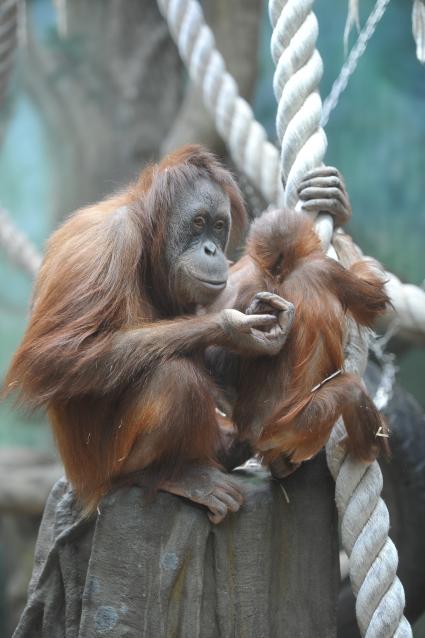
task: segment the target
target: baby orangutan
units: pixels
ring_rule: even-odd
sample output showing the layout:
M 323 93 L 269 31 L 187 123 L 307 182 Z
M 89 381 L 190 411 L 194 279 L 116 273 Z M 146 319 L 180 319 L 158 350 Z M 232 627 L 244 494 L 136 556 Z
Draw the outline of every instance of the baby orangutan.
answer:
M 345 445 L 354 457 L 364 461 L 372 461 L 382 449 L 387 452 L 385 423 L 366 392 L 360 379 L 344 370 L 344 352 L 347 338 L 346 327 L 348 318 L 363 326 L 371 326 L 388 302 L 381 273 L 376 263 L 365 260 L 356 262 L 348 269 L 324 254 L 310 219 L 305 214 L 286 210 L 275 210 L 265 214 L 253 224 L 247 243 L 247 254 L 232 268 L 227 288 L 209 310 L 230 306 L 248 313 L 275 312 L 279 323 L 270 330 L 285 333 L 284 345 L 274 357 L 259 357 L 255 359 L 235 357 L 233 364 L 233 382 L 235 402 L 232 416 L 241 440 L 250 443 L 277 476 L 283 476 L 299 463 L 312 457 L 324 446 L 337 419 L 342 416 L 347 430 Z M 211 365 L 221 371 L 228 355 L 214 349 L 208 356 Z

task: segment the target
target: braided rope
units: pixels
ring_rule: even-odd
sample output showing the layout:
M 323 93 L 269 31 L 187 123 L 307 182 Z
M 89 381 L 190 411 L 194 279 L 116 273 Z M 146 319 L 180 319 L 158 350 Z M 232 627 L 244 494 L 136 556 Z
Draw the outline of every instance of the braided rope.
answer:
M 359 627 L 363 637 L 412 636 L 410 627 L 403 615 L 405 601 L 403 588 L 396 574 L 398 563 L 397 551 L 388 536 L 389 526 L 388 510 L 380 497 L 382 486 L 382 476 L 378 463 L 367 464 L 352 460 L 338 443 L 346 433 L 342 421 L 334 429 L 327 446 L 328 465 L 336 483 L 336 501 L 341 523 L 342 544 L 350 560 L 350 576 L 356 600 L 356 613 Z M 297 201 L 297 185 L 307 170 L 321 164 L 326 150 L 326 137 L 321 126 L 321 102 L 318 89 L 322 73 L 321 57 L 315 47 L 318 33 L 317 21 L 312 9 L 314 0 L 269 0 L 269 12 L 273 30 L 271 45 L 272 56 L 276 65 L 274 87 L 278 105 L 276 128 L 282 144 L 282 172 L 287 182 L 286 203 L 293 207 Z M 366 331 L 357 331 L 352 349 L 355 354 L 350 363 L 358 374 L 363 374 L 367 356 L 368 341 Z M 323 223 L 318 218 L 315 225 Z
M 238 88 L 234 79 L 228 72 L 223 58 L 216 48 L 214 36 L 210 28 L 206 25 L 202 11 L 197 0 L 158 0 L 159 9 L 168 23 L 169 28 L 192 79 L 201 88 L 205 104 L 213 116 L 218 131 L 228 145 L 236 166 L 247 175 L 267 201 L 280 205 L 283 201 L 283 190 L 280 178 L 279 156 L 276 147 L 268 141 L 266 131 L 255 119 L 251 107 L 238 93 Z
M 285 183 L 285 204 L 293 209 L 298 203 L 297 187 L 308 170 L 321 165 L 327 148 L 327 141 L 325 133 L 320 125 L 322 104 L 318 88 L 323 72 L 322 59 L 315 46 L 318 34 L 318 22 L 312 10 L 314 0 L 301 0 L 286 2 L 279 0 L 269 2 L 269 12 L 273 30 L 271 42 L 271 53 L 276 66 L 273 83 L 274 91 L 278 104 L 276 122 L 277 137 L 281 143 L 281 167 L 283 179 Z M 333 221 L 331 215 L 321 214 L 315 220 L 316 231 L 321 239 L 325 249 L 329 248 L 333 230 Z
M 368 43 L 373 35 L 389 4 L 390 0 L 377 0 L 377 1 L 365 25 L 359 35 L 356 43 L 351 50 L 346 61 L 342 67 L 338 77 L 333 84 L 330 92 L 323 104 L 321 122 L 322 128 L 327 125 L 331 113 L 336 107 L 341 95 L 347 87 L 349 79 L 356 69 L 359 61 L 366 49 Z
M 358 32 L 360 32 L 360 25 L 359 4 L 359 0 L 348 0 L 348 11 L 344 30 L 343 39 L 345 54 L 348 49 L 348 43 L 350 34 L 353 27 L 356 27 Z
M 19 267 L 28 273 L 31 277 L 35 277 L 41 263 L 41 257 L 37 250 L 25 234 L 20 231 L 10 218 L 6 211 L 0 207 L 0 245 L 4 250 L 10 260 Z

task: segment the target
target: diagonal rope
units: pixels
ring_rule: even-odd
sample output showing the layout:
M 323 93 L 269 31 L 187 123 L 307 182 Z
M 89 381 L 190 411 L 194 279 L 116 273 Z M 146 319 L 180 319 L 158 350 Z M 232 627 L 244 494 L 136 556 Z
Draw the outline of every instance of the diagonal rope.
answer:
M 321 122 L 322 128 L 327 125 L 331 113 L 336 107 L 341 95 L 345 90 L 348 84 L 349 79 L 356 69 L 361 56 L 365 53 L 367 45 L 373 35 L 389 4 L 390 0 L 377 0 L 377 1 L 365 25 L 361 31 L 355 44 L 349 54 L 346 61 L 342 67 L 338 77 L 333 84 L 330 92 L 323 104 Z
M 201 89 L 205 105 L 212 115 L 218 131 L 228 146 L 233 159 L 237 167 L 246 174 L 267 201 L 280 205 L 283 201 L 283 189 L 281 183 L 278 152 L 274 145 L 268 141 L 266 131 L 255 119 L 251 106 L 239 95 L 237 85 L 233 77 L 228 73 L 224 59 L 216 47 L 214 36 L 210 28 L 206 24 L 198 0 L 158 0 L 158 6 L 167 23 L 191 78 Z
M 0 206 L 0 246 L 4 251 L 11 262 L 26 272 L 32 277 L 35 277 L 41 263 L 41 257 L 36 248 L 23 232 L 16 226 L 4 209 Z

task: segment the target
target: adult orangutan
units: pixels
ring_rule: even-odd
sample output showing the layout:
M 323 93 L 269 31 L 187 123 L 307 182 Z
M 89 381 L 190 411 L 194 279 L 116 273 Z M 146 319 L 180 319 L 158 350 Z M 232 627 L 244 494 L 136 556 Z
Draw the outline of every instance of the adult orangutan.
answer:
M 212 381 L 204 365 L 205 348 L 215 345 L 244 357 L 268 357 L 278 353 L 286 338 L 286 316 L 277 301 L 273 313 L 250 314 L 230 308 L 199 315 L 225 289 L 229 271 L 224 251 L 239 240 L 246 222 L 246 213 L 237 185 L 210 153 L 197 146 L 188 146 L 143 171 L 138 181 L 117 195 L 76 212 L 51 236 L 37 280 L 29 325 L 7 375 L 6 393 L 13 389 L 29 407 L 46 407 L 67 475 L 88 513 L 116 480 L 137 481 L 136 472 L 144 469 L 144 479 L 159 487 L 207 506 L 212 522 L 219 522 L 229 510 L 236 511 L 244 499 L 231 476 L 220 470 L 216 460 L 219 433 Z M 318 188 L 326 195 L 328 208 L 343 221 L 350 215 L 342 188 Z M 309 200 L 317 201 L 315 188 Z

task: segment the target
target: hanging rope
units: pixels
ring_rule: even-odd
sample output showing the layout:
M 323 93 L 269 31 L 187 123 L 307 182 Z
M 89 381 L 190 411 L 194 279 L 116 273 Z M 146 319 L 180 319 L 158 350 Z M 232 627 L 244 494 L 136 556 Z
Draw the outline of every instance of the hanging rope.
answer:
M 350 576 L 356 600 L 356 616 L 362 636 L 373 637 L 411 636 L 411 629 L 403 614 L 405 601 L 403 588 L 396 574 L 398 563 L 397 550 L 388 536 L 389 526 L 388 510 L 380 496 L 382 488 L 382 475 L 378 463 L 367 464 L 355 461 L 345 453 L 339 443 L 345 434 L 345 427 L 339 422 L 327 445 L 328 464 L 335 481 L 336 502 L 340 518 L 343 547 L 350 559 Z M 293 207 L 297 199 L 297 186 L 307 169 L 320 165 L 326 150 L 326 137 L 321 126 L 321 102 L 318 89 L 322 73 L 321 57 L 315 47 L 318 31 L 317 19 L 312 11 L 314 0 L 269 0 L 269 10 L 273 31 L 271 46 L 272 56 L 276 66 L 274 81 L 275 94 L 279 101 L 276 126 L 282 145 L 282 171 L 287 183 L 286 201 Z M 355 331 L 352 336 L 357 342 L 351 346 L 355 355 L 348 364 L 362 377 L 367 359 L 368 340 L 365 331 Z
M 360 32 L 360 25 L 359 4 L 359 0 L 348 0 L 348 10 L 346 22 L 343 37 L 345 55 L 347 53 L 349 37 L 352 29 L 355 26 L 358 32 Z
M 419 61 L 423 64 L 425 64 L 425 0 L 414 0 L 412 14 L 412 30 L 416 45 L 416 54 Z
M 410 625 L 402 614 L 405 602 L 403 587 L 396 575 L 398 563 L 397 550 L 388 535 L 389 529 L 389 517 L 387 508 L 380 495 L 382 488 L 382 474 L 377 462 L 367 466 L 346 457 L 339 443 L 345 432 L 342 423 L 338 422 L 333 431 L 327 446 L 328 466 L 336 482 L 335 496 L 341 524 L 341 538 L 344 549 L 350 557 L 350 575 L 353 591 L 356 597 L 356 614 L 361 634 L 369 638 L 407 638 L 412 636 Z
M 356 69 L 359 61 L 366 49 L 368 43 L 373 35 L 389 4 L 390 0 L 377 0 L 377 1 L 365 25 L 359 35 L 356 43 L 351 50 L 346 61 L 343 66 L 338 77 L 333 84 L 330 92 L 323 104 L 321 124 L 324 128 L 327 124 L 331 113 L 337 105 L 341 95 L 346 88 L 348 84 L 349 79 Z
M 35 277 L 41 263 L 41 257 L 34 245 L 30 241 L 25 234 L 18 229 L 4 209 L 0 207 L 0 245 L 8 257 L 13 263 L 26 272 L 32 277 Z
M 315 46 L 318 34 L 318 25 L 316 17 L 311 10 L 313 0 L 301 0 L 297 2 L 289 2 L 282 11 L 283 2 L 269 2 L 269 10 L 273 31 L 271 42 L 271 53 L 276 66 L 273 82 L 274 92 L 278 103 L 276 125 L 278 139 L 281 144 L 281 164 L 282 178 L 286 185 L 284 201 L 288 207 L 294 208 L 298 201 L 297 187 L 307 171 L 322 164 L 327 146 L 326 136 L 320 124 L 322 103 L 318 89 L 323 71 L 322 60 Z M 329 247 L 333 229 L 333 221 L 330 215 L 320 214 L 316 221 L 316 229 L 326 251 Z

